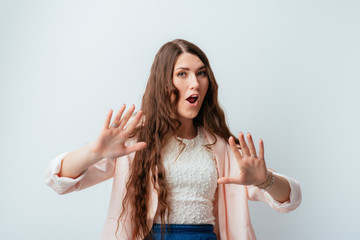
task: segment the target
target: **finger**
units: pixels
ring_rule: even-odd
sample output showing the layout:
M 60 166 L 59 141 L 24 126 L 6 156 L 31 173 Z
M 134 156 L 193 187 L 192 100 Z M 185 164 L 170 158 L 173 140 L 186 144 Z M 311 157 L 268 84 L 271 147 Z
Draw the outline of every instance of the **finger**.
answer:
M 140 110 L 136 115 L 135 117 L 126 129 L 125 131 L 130 134 L 135 128 L 138 124 L 142 116 L 142 110 Z
M 104 128 L 107 129 L 109 128 L 110 123 L 113 111 L 111 108 L 107 114 L 104 125 Z
M 239 140 L 243 156 L 249 156 L 249 151 L 248 147 L 244 138 L 244 135 L 241 131 L 239 134 Z
M 251 156 L 255 156 L 257 155 L 256 152 L 255 146 L 251 135 L 252 134 L 248 133 L 247 136 L 248 143 Z
M 264 144 L 262 139 L 260 139 L 259 142 L 259 155 L 260 159 L 264 159 Z
M 120 108 L 118 112 L 116 114 L 112 122 L 117 125 L 119 124 L 121 117 L 126 107 L 126 106 L 124 103 Z
M 237 159 L 241 159 L 242 157 L 236 145 L 233 137 L 231 136 L 229 139 L 229 144 L 231 149 L 233 153 L 236 158 Z
M 144 149 L 147 145 L 147 143 L 143 142 L 139 142 L 135 144 L 128 147 L 126 147 L 125 151 L 125 155 L 127 155 L 133 152 L 134 152 Z
M 217 182 L 220 184 L 239 184 L 239 179 L 234 177 L 222 177 L 220 178 L 219 178 Z
M 123 117 L 120 122 L 119 129 L 123 129 L 132 115 L 133 111 L 134 113 L 135 107 L 134 105 L 131 105 L 129 109 L 125 114 Z

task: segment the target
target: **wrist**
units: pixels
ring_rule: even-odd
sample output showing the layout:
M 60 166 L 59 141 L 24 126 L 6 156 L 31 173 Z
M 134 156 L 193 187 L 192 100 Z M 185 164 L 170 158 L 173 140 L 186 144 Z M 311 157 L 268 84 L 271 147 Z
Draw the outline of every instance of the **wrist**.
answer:
M 260 184 L 256 185 L 254 185 L 260 189 L 267 191 L 271 190 L 274 184 L 274 179 L 275 181 L 273 173 L 270 171 L 268 171 L 268 175 L 266 181 Z
M 91 165 L 94 164 L 99 161 L 103 158 L 101 153 L 96 152 L 95 149 L 94 144 L 95 146 L 94 142 L 90 142 L 92 143 L 88 143 L 86 146 L 87 151 L 88 155 L 89 162 Z

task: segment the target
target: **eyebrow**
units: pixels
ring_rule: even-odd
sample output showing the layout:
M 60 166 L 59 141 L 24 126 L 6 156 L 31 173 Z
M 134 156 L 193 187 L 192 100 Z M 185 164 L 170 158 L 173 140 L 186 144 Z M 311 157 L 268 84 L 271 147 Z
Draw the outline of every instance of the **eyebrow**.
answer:
M 184 67 L 180 67 L 176 69 L 174 70 L 176 71 L 181 69 L 182 70 L 191 70 L 188 68 Z M 200 70 L 201 69 L 206 68 L 204 64 L 203 66 L 199 67 L 196 71 Z

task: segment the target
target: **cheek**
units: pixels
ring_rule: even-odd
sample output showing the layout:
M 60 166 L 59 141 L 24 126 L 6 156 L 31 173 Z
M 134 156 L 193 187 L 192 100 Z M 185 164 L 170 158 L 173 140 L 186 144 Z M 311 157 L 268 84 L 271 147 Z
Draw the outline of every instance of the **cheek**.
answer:
M 181 98 L 185 96 L 186 90 L 184 87 L 184 85 L 179 85 L 179 84 L 175 86 L 177 88 L 180 99 Z
M 209 87 L 209 80 L 206 80 L 204 83 L 203 88 L 203 92 L 206 93 Z

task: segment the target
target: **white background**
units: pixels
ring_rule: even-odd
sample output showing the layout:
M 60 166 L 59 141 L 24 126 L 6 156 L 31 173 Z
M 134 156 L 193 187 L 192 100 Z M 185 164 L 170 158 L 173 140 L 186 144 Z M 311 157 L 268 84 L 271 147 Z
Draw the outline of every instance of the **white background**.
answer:
M 207 54 L 220 87 L 219 101 L 225 110 L 230 128 L 236 135 L 238 131 L 251 132 L 256 140 L 264 138 L 267 165 L 275 170 L 298 179 L 302 187 L 304 201 L 296 211 L 281 215 L 262 203 L 251 203 L 251 217 L 258 239 L 359 239 L 359 150 L 360 30 L 360 1 L 315 1 L 264 1 L 260 0 L 244 1 L 65 1 L 35 0 L 31 1 L 1 0 L 0 5 L 0 95 L 1 102 L 0 157 L 0 239 L 99 239 L 106 216 L 111 187 L 111 180 L 80 192 L 59 196 L 43 183 L 44 172 L 51 159 L 60 153 L 78 148 L 95 138 L 110 107 L 118 109 L 122 103 L 139 105 L 154 57 L 161 45 L 176 38 L 182 38 L 194 42 Z

